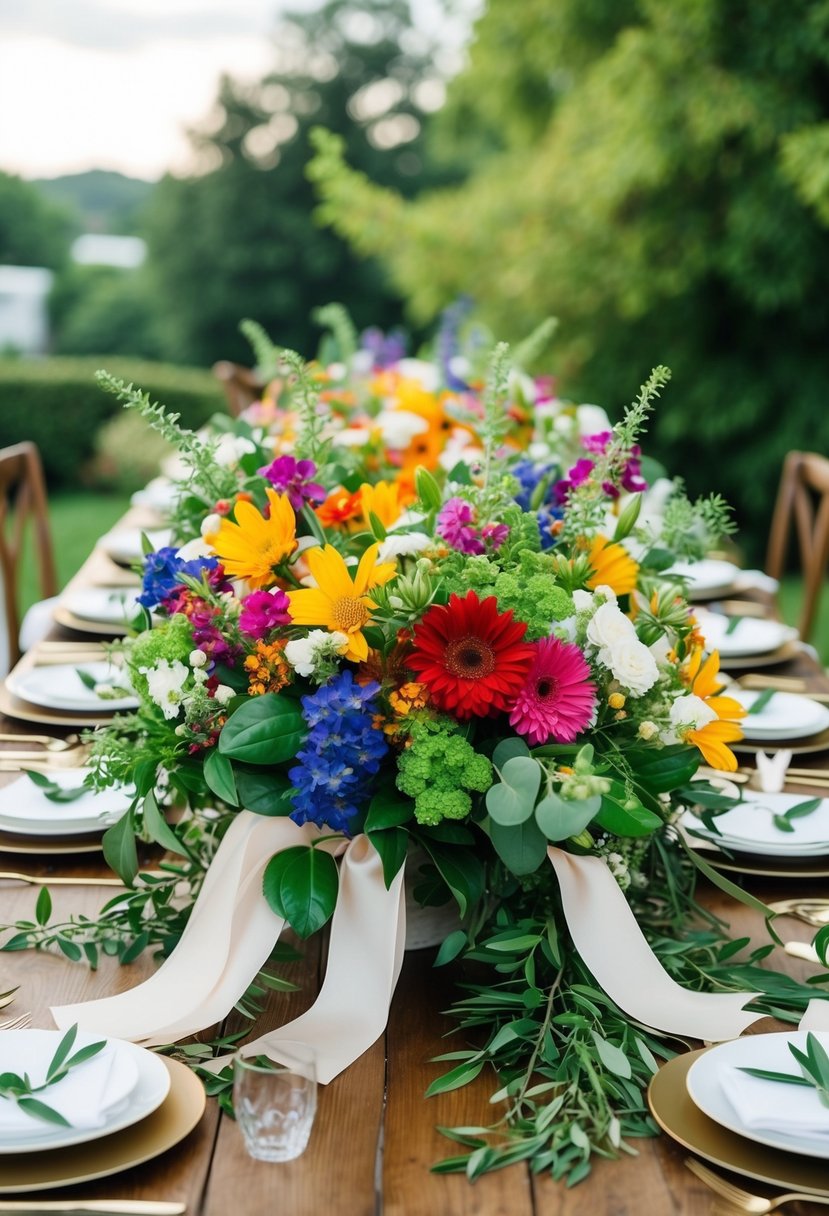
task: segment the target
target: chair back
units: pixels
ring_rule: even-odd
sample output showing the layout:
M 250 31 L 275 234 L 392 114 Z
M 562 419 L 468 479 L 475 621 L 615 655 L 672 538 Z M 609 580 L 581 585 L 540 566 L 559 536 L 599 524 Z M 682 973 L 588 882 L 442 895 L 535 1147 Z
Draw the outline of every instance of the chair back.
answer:
M 221 383 L 227 399 L 229 411 L 233 417 L 237 417 L 250 405 L 261 398 L 265 385 L 259 378 L 254 371 L 242 365 L 227 361 L 219 361 L 212 366 L 213 373 Z
M 829 558 L 829 459 L 816 453 L 792 451 L 786 456 L 770 531 L 766 570 L 772 577 L 780 579 L 784 571 L 790 535 L 793 525 L 797 536 L 800 562 L 804 583 L 804 596 L 799 629 L 802 640 L 809 640 Z
M 45 484 L 38 449 L 33 443 L 23 442 L 0 450 L 0 584 L 0 629 L 4 635 L 0 640 L 0 650 L 7 649 L 5 671 L 20 658 L 20 569 L 28 556 L 24 543 L 31 524 L 31 559 L 37 566 L 40 596 L 44 598 L 56 595 L 57 581 L 49 524 Z

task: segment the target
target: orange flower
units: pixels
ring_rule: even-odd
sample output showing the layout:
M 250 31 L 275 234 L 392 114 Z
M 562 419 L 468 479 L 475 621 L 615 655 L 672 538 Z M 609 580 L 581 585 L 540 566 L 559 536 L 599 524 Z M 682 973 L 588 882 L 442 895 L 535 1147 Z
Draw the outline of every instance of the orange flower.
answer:
M 343 528 L 359 517 L 361 510 L 361 497 L 360 492 L 351 493 L 341 488 L 332 492 L 328 497 L 316 510 L 317 516 L 324 527 Z
M 691 693 L 700 699 L 717 716 L 703 725 L 684 732 L 684 740 L 697 746 L 708 764 L 717 769 L 730 772 L 737 771 L 737 759 L 726 744 L 740 740 L 744 736 L 738 722 L 747 712 L 740 703 L 731 697 L 717 695 L 723 686 L 717 679 L 719 668 L 719 654 L 715 651 L 702 663 L 702 649 L 698 648 L 693 652 L 683 675 L 690 687 Z
M 598 535 L 592 539 L 589 555 L 590 564 L 594 572 L 586 583 L 592 591 L 600 586 L 609 586 L 619 596 L 629 594 L 635 589 L 639 569 L 638 565 L 621 544 L 609 540 L 605 537 Z

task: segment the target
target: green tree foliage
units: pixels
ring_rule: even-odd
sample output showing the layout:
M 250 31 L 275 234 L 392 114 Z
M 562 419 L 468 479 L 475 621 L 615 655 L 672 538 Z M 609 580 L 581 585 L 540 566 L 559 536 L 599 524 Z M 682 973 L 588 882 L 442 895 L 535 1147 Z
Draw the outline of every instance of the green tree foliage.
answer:
M 358 325 L 394 323 L 401 315 L 400 297 L 389 286 L 378 263 L 355 258 L 344 241 L 314 223 L 314 193 L 305 176 L 310 125 L 320 122 L 343 135 L 350 159 L 378 182 L 409 195 L 421 180 L 423 165 L 419 85 L 434 74 L 428 43 L 412 26 L 408 0 L 329 0 L 320 10 L 287 18 L 276 35 L 277 68 L 253 87 L 226 79 L 222 83 L 213 127 L 193 136 L 207 171 L 196 177 L 163 179 L 151 206 L 148 227 L 150 266 L 157 282 L 159 306 L 169 320 L 170 356 L 205 364 L 222 357 L 250 361 L 250 349 L 237 330 L 240 317 L 255 316 L 278 342 L 307 352 L 317 341 L 309 316 L 315 307 L 335 299 L 346 303 Z
M 70 241 L 76 232 L 75 222 L 69 212 L 45 200 L 33 185 L 16 176 L 0 171 L 0 265 L 20 265 L 59 269 L 67 259 Z
M 551 312 L 562 320 L 556 350 L 561 390 L 609 404 L 626 401 L 647 368 L 657 361 L 671 365 L 675 379 L 655 422 L 650 443 L 696 492 L 718 486 L 736 503 L 743 528 L 753 529 L 756 552 L 766 528 L 783 453 L 792 446 L 829 451 L 829 368 L 825 356 L 829 301 L 824 280 L 829 248 L 829 3 L 813 0 L 491 0 L 477 26 L 468 67 L 453 84 L 442 123 L 444 146 L 488 148 L 465 183 L 407 201 L 346 167 L 337 143 L 323 139 L 313 169 L 326 219 L 362 253 L 381 256 L 422 322 L 462 291 L 470 293 L 497 334 L 516 340 Z
M 60 277 L 50 297 L 50 311 L 54 330 L 53 353 L 60 355 L 118 354 L 148 359 L 160 358 L 165 348 L 158 306 L 149 277 L 143 268 L 125 270 L 109 266 L 85 266 L 71 265 Z
M 63 175 L 55 178 L 37 180 L 32 183 L 46 199 L 61 205 L 78 215 L 85 231 L 118 235 L 129 235 L 139 232 L 141 211 L 153 189 L 153 183 L 142 179 L 130 177 L 115 171 L 95 169 L 80 173 Z

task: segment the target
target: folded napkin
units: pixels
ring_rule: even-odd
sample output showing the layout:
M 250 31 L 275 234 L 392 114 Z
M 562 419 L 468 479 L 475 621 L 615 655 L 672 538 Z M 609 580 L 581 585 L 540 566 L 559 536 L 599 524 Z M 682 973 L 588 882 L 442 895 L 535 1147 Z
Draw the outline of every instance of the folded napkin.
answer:
M 778 591 L 779 581 L 759 570 L 740 570 L 734 577 L 734 590 L 748 590 L 753 589 L 763 591 L 773 595 Z
M 815 1138 L 825 1138 L 829 1150 L 829 1109 L 822 1104 L 815 1089 L 765 1080 L 754 1077 L 731 1066 L 724 1066 L 719 1077 L 722 1089 L 745 1130 L 779 1132 L 788 1135 Z M 800 1076 L 797 1063 L 787 1050 L 788 1061 L 770 1066 L 764 1063 L 764 1067 Z
M 56 802 L 47 798 L 42 789 L 25 774 L 0 790 L 0 816 L 7 824 L 9 820 L 20 821 L 22 830 L 27 822 L 66 822 L 91 819 L 100 820 L 102 824 L 123 814 L 129 806 L 130 795 L 121 787 L 96 792 L 91 790 L 75 800 L 67 802 Z M 90 770 L 87 766 L 69 769 L 56 769 L 48 773 L 49 779 L 64 789 L 75 789 L 82 786 Z
M 100 1128 L 126 1108 L 139 1079 L 134 1053 L 111 1041 L 100 1053 L 72 1069 L 66 1077 L 34 1096 L 64 1116 L 73 1127 L 80 1130 Z M 27 1073 L 34 1085 L 41 1084 L 61 1036 L 55 1031 L 27 1032 L 25 1041 L 18 1040 L 14 1031 L 0 1037 L 0 1071 L 12 1071 L 20 1075 Z M 0 1096 L 0 1137 L 8 1139 L 54 1132 L 56 1125 L 37 1118 L 19 1107 L 15 1101 Z M 93 1035 L 79 1036 L 75 1048 L 96 1041 Z

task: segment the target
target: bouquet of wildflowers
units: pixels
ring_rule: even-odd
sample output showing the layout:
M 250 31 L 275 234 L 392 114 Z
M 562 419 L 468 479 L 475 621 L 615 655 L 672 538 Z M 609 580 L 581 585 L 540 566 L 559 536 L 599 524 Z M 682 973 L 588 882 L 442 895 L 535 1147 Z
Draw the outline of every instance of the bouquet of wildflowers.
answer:
M 146 627 L 123 642 L 123 656 L 141 707 L 93 737 L 98 782 L 133 782 L 137 792 L 132 809 L 105 837 L 107 856 L 129 882 L 138 870 L 134 836 L 152 837 L 179 855 L 168 884 L 156 877 L 133 894 L 130 937 L 110 948 L 130 957 L 148 942 L 168 948 L 182 925 L 181 878 L 194 894 L 217 839 L 239 809 L 316 825 L 320 841 L 365 833 L 380 856 L 389 885 L 415 842 L 423 852 L 414 895 L 426 904 L 454 899 L 463 920 L 440 949 L 439 963 L 464 954 L 494 967 L 494 983 L 468 987 L 455 1012 L 462 1027 L 485 1027 L 486 1045 L 450 1054 L 452 1068 L 432 1089 L 454 1088 L 493 1064 L 509 1110 L 493 1129 L 458 1136 L 465 1150 L 443 1167 L 477 1173 L 525 1156 L 574 1182 L 588 1170 L 591 1151 L 614 1151 L 624 1136 L 651 1133 L 642 1095 L 661 1043 L 630 1023 L 594 982 L 567 939 L 547 854 L 549 846 L 605 860 L 657 949 L 683 928 L 687 949 L 670 967 L 692 985 L 730 985 L 726 946 L 715 934 L 686 937 L 694 868 L 671 826 L 701 760 L 722 771 L 737 766 L 728 744 L 740 738 L 740 704 L 720 693 L 717 654 L 706 655 L 674 561 L 703 554 L 731 524 L 718 496 L 693 504 L 640 453 L 639 436 L 668 373 L 658 367 L 615 427 L 596 406 L 575 406 L 557 399 L 551 381 L 520 372 L 536 340 L 512 363 L 507 348 L 459 350 L 450 318 L 434 360 L 406 360 L 396 344 L 372 333 L 360 345 L 342 314 L 334 310 L 329 357 L 308 365 L 249 326 L 269 382 L 261 402 L 196 436 L 139 392 L 102 374 L 104 382 L 180 448 L 174 546 L 145 555 L 141 599 Z M 323 927 L 337 899 L 337 862 L 315 842 L 273 859 L 265 873 L 265 896 L 302 937 Z M 186 808 L 173 827 L 158 809 L 164 801 Z M 89 928 L 63 926 L 64 939 Z

